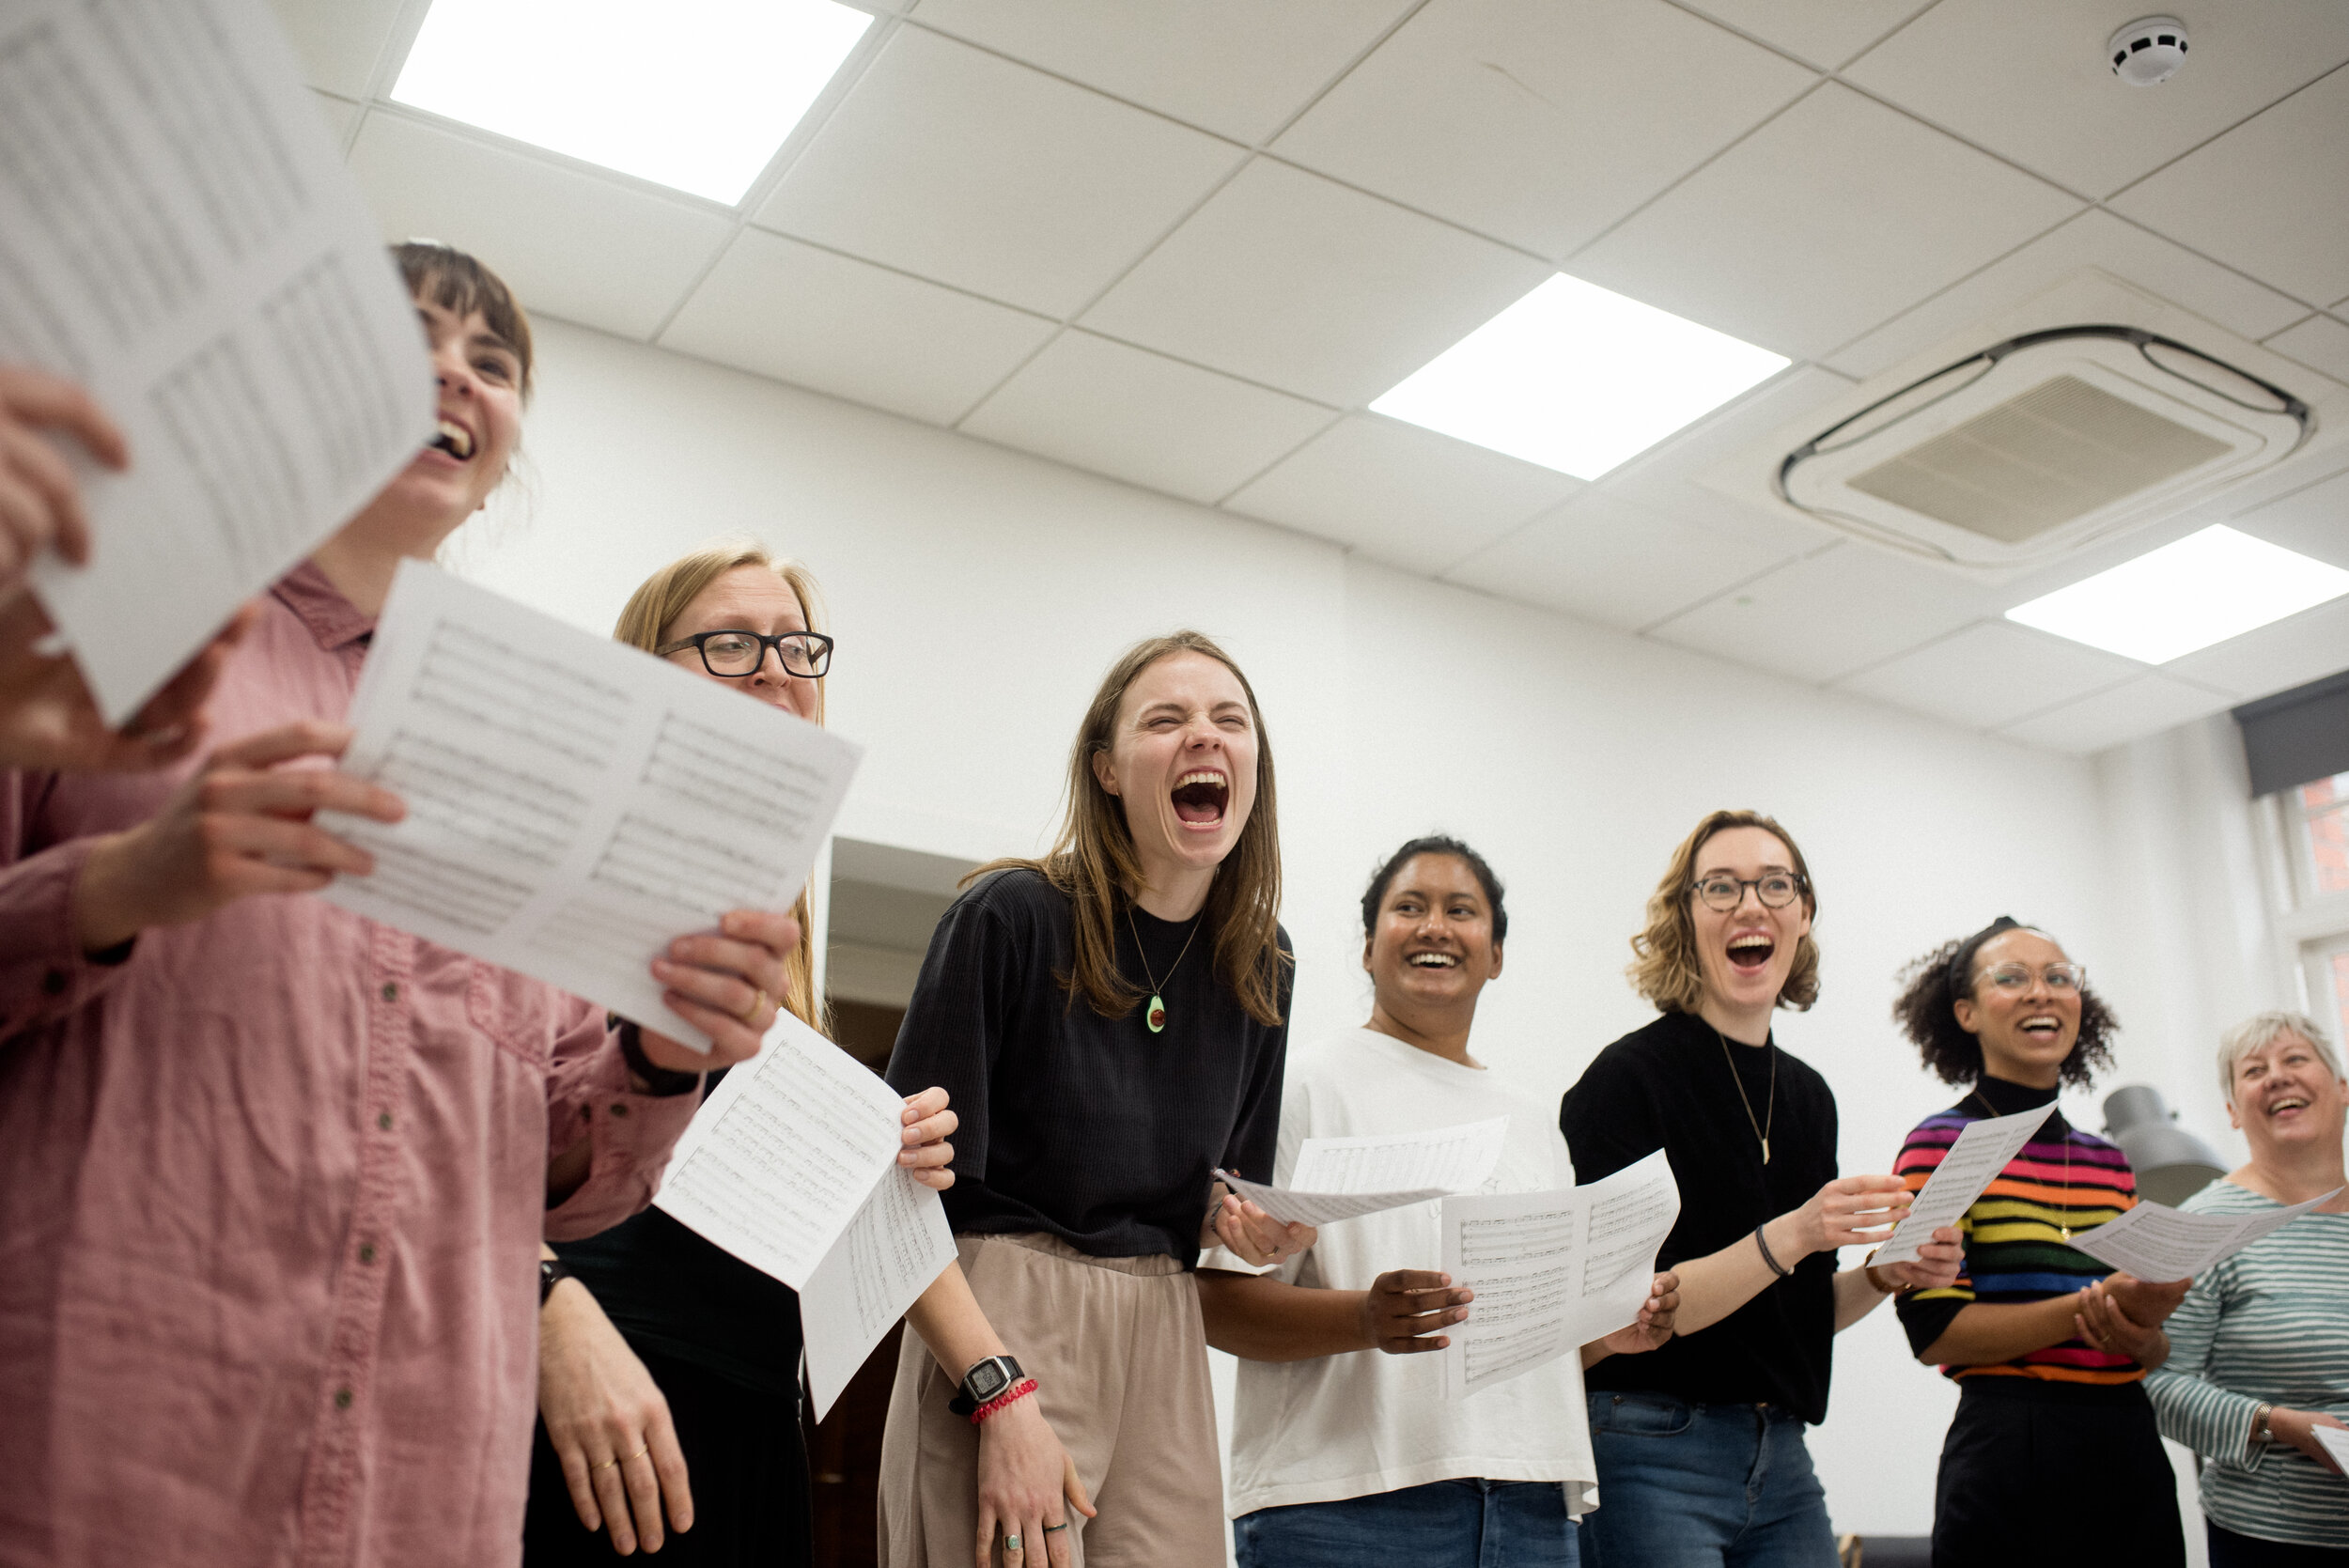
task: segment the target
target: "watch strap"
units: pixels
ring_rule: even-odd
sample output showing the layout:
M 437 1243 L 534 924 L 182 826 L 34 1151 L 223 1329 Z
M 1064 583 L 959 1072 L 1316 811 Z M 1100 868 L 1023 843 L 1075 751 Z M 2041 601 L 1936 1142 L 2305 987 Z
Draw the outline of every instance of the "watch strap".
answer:
M 982 1405 L 1004 1392 L 1026 1375 L 1017 1359 L 1008 1355 L 982 1358 L 968 1370 L 949 1405 L 952 1413 L 967 1417 L 974 1413 Z M 982 1369 L 994 1369 L 1000 1374 L 1000 1380 L 989 1380 L 984 1396 L 972 1389 L 973 1378 Z
M 545 1306 L 553 1289 L 562 1280 L 577 1277 L 560 1259 L 540 1258 L 539 1263 L 540 1283 L 540 1306 Z
M 646 1084 L 646 1094 L 652 1097 L 674 1097 L 700 1089 L 704 1079 L 702 1073 L 676 1071 L 656 1065 L 644 1054 L 639 1025 L 631 1020 L 611 1017 L 610 1021 L 617 1036 L 620 1052 L 628 1068 Z

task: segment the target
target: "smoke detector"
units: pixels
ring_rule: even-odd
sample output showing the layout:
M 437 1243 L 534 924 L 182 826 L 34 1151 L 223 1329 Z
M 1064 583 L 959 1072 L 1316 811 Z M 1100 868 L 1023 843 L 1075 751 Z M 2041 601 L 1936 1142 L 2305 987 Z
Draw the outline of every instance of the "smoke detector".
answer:
M 2188 46 L 2186 25 L 2176 18 L 2155 15 L 2127 23 L 2113 33 L 2105 50 L 2114 74 L 2131 86 L 2154 86 L 2168 81 L 2182 68 Z

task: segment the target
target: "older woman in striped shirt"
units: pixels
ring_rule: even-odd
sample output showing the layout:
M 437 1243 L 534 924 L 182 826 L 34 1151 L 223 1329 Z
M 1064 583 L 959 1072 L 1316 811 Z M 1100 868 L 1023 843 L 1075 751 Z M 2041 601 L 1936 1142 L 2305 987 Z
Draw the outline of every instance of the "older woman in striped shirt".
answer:
M 2255 1016 L 2224 1036 L 2217 1065 L 2232 1120 L 2250 1146 L 2250 1161 L 2185 1203 L 2188 1212 L 2249 1214 L 2334 1192 L 2332 1200 L 2210 1268 L 2169 1322 L 2171 1357 L 2146 1384 L 2164 1435 L 2204 1455 L 2201 1490 L 2212 1568 L 2349 1565 L 2349 1483 L 2315 1432 L 2329 1427 L 2341 1439 L 2349 1411 L 2349 1196 L 2344 1187 L 2343 1126 L 2349 1082 L 2321 1028 L 2304 1016 L 2272 1011 Z
M 1944 1442 L 1937 1482 L 1933 1553 L 1936 1564 L 2112 1560 L 2141 1568 L 2185 1568 L 2185 1550 L 2170 1469 L 2141 1381 L 2170 1352 L 2160 1326 L 2186 1287 L 2149 1284 L 2111 1271 L 2069 1245 L 2077 1233 L 2113 1219 L 2136 1203 L 2134 1174 L 2117 1146 L 2066 1123 L 2057 1110 L 1960 1219 L 1965 1265 L 1952 1286 L 1905 1293 L 1896 1308 L 1915 1353 L 1960 1384 L 1961 1401 Z M 2062 1084 L 2084 1085 L 2105 1064 L 2116 1023 L 2061 946 L 2045 933 L 2003 918 L 1913 965 L 1894 1012 L 1929 1067 L 1946 1081 L 1970 1085 L 1959 1104 L 1928 1117 L 1910 1134 L 1893 1170 L 1920 1188 L 1968 1122 L 2051 1106 Z

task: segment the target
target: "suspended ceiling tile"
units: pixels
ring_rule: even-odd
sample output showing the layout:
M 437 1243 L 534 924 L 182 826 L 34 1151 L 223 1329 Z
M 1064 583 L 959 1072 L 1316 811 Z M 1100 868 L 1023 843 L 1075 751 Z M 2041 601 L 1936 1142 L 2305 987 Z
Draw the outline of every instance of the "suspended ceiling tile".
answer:
M 1796 365 L 1719 411 L 1680 431 L 1604 476 L 1598 483 L 1604 493 L 1737 536 L 1773 552 L 1772 559 L 1817 549 L 1846 536 L 1816 521 L 1738 503 L 1698 480 L 1709 469 L 1773 431 L 1835 402 L 1853 388 L 1849 380 L 1817 365 Z
M 1832 82 L 1808 96 L 1573 258 L 1575 274 L 1796 359 L 1815 359 L 2061 221 L 2081 207 L 2076 198 Z
M 746 229 L 661 335 L 661 346 L 932 423 L 951 426 L 1056 330 L 1050 320 L 778 236 Z
M 2266 346 L 2339 381 L 2349 382 L 2349 325 L 2328 315 L 2317 315 L 2264 341 Z
M 1423 573 L 1439 572 L 1581 487 L 1567 475 L 1376 414 L 1358 414 L 1343 419 L 1228 499 L 1228 508 L 1346 544 L 1371 557 Z
M 2143 664 L 1999 620 L 1984 621 L 1837 682 L 1837 688 L 1974 729 L 1991 728 L 2118 684 L 2144 671 Z
M 906 26 L 892 38 L 756 213 L 756 224 L 1047 315 L 1064 318 L 1099 292 L 1246 156 L 1230 144 L 941 36 Z
M 1627 630 L 1640 629 L 1766 569 L 1786 555 L 1736 535 L 1714 530 L 1593 489 L 1535 520 L 1442 575 L 1448 581 Z
M 1687 0 L 1690 7 L 1826 70 L 1843 65 L 1931 4 L 1933 0 Z
M 1659 0 L 1432 0 L 1277 141 L 1276 153 L 1330 176 L 1548 256 L 1563 256 L 1781 107 L 1817 80 L 1812 71 Z
M 1978 620 L 1994 608 L 1984 588 L 1956 575 L 1857 543 L 1843 543 L 1786 566 L 1657 626 L 1651 634 L 1664 641 L 1817 683 L 1829 681 Z
M 1068 331 L 985 401 L 959 427 L 968 433 L 1204 504 L 1219 500 L 1335 419 L 1335 411 L 1080 331 Z
M 2349 69 L 2336 71 L 2168 166 L 2108 203 L 2118 211 L 2311 303 L 2339 296 L 2349 284 Z
M 2164 673 L 2231 693 L 2238 700 L 2251 700 L 2349 670 L 2349 598 L 2341 598 L 2163 665 Z
M 272 0 L 271 6 L 303 65 L 304 79 L 313 86 L 352 100 L 368 96 L 377 66 L 403 9 L 404 0 Z
M 2108 212 L 2092 208 L 1838 349 L 1826 363 L 1857 379 L 1866 380 L 1942 340 L 2030 298 L 2087 267 L 2096 267 L 2254 342 L 2308 314 L 2303 303 Z
M 2227 520 L 2230 525 L 2282 546 L 2349 570 L 2349 471 L 2344 469 Z
M 323 93 L 312 93 L 330 132 L 338 147 L 346 146 L 365 111 L 361 105 Z
M 1104 5 L 1097 0 L 922 0 L 915 21 L 1252 147 L 1269 137 L 1410 8 L 1413 0 L 1194 0 L 1144 7 Z
M 1083 317 L 1086 327 L 1330 404 L 1358 406 L 1380 395 L 1539 283 L 1552 271 L 1546 264 L 1429 218 L 1279 163 L 1258 158 L 1211 198 Z
M 723 214 L 685 199 L 673 200 L 379 109 L 366 116 L 350 155 L 350 164 L 389 240 L 432 237 L 474 253 L 502 274 L 529 309 L 639 340 L 649 338 L 725 241 L 734 225 Z
M 1998 734 L 2039 748 L 2084 755 L 2177 726 L 2232 706 L 2228 696 L 2157 674 L 2146 674 L 2113 689 L 2083 697 L 2003 727 Z
M 2130 87 L 2112 73 L 2103 47 L 2117 26 L 2145 13 L 2127 0 L 1944 0 L 1843 71 L 1844 79 L 2082 194 L 2101 197 L 2151 172 L 2349 58 L 2349 33 L 2338 0 L 2263 0 L 2258 5 L 2201 7 L 2188 17 L 2190 46 L 2184 70 L 2157 88 Z

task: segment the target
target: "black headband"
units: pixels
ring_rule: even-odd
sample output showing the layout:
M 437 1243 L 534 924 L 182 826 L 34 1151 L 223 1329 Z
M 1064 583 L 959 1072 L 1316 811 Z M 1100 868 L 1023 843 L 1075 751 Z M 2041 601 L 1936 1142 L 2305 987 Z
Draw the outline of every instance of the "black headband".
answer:
M 2022 924 L 2008 916 L 2002 915 L 1983 929 L 1964 939 L 1952 953 L 1947 964 L 1947 978 L 1953 999 L 1970 994 L 1970 964 L 1981 946 L 1990 939 L 2007 931 L 2024 928 Z

